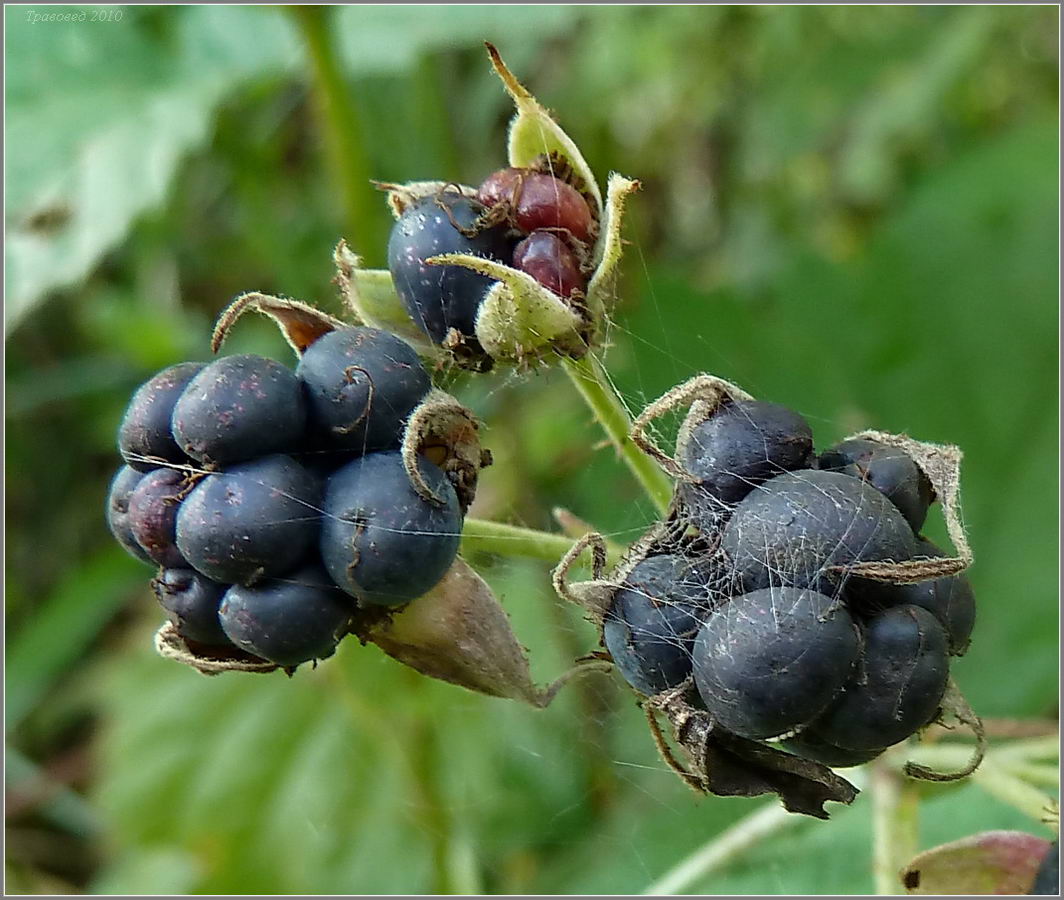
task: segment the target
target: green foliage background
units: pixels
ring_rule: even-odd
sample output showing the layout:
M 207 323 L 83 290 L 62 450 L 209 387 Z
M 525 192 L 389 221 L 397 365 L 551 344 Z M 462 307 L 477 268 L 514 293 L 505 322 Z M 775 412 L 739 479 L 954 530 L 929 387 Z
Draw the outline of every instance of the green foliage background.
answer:
M 294 19 L 280 7 L 123 7 L 121 21 L 32 21 L 29 11 L 90 13 L 91 7 L 7 7 L 6 336 L 8 890 L 138 893 L 637 892 L 755 805 L 753 801 L 694 798 L 657 759 L 632 693 L 610 679 L 570 690 L 542 713 L 431 682 L 351 640 L 315 672 L 207 679 L 153 655 L 150 638 L 161 617 L 145 584 L 150 574 L 113 544 L 101 518 L 107 483 L 117 463 L 113 432 L 132 389 L 160 367 L 205 356 L 213 315 L 238 292 L 255 289 L 298 297 L 338 311 L 329 253 L 342 233 L 374 264 L 383 263 L 386 210 L 351 223 L 331 171 L 307 56 Z M 979 713 L 996 718 L 1057 715 L 1057 623 L 1057 10 L 1047 7 L 351 7 L 334 9 L 331 29 L 352 94 L 366 175 L 390 182 L 436 178 L 475 183 L 502 163 L 509 106 L 479 47 L 488 38 L 583 148 L 593 168 L 640 178 L 607 364 L 633 409 L 697 371 L 711 371 L 807 415 L 822 446 L 858 428 L 875 427 L 964 447 L 964 514 L 974 548 L 979 617 L 973 649 L 954 671 Z M 548 529 L 557 504 L 626 540 L 653 516 L 559 371 L 461 380 L 454 389 L 483 419 L 498 464 L 486 472 L 476 514 Z M 862 893 L 871 890 L 868 796 L 824 822 L 804 822 L 694 888 L 706 892 Z M 543 682 L 593 646 L 593 633 L 550 595 L 544 564 L 486 558 L 474 560 L 499 592 Z M 986 828 L 1040 828 L 969 785 L 932 791 L 922 809 L 921 848 Z M 247 322 L 226 350 L 288 356 L 265 323 Z

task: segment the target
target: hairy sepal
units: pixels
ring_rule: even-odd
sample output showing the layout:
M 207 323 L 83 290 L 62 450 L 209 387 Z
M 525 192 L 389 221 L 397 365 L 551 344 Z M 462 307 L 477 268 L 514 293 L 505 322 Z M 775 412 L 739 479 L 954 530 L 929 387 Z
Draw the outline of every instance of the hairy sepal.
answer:
M 395 290 L 393 280 L 388 270 L 365 269 L 361 267 L 361 258 L 350 249 L 345 241 L 341 240 L 335 249 L 333 256 L 337 271 L 335 282 L 339 288 L 343 304 L 353 318 L 359 323 L 391 332 L 409 343 L 424 358 L 435 361 L 441 357 L 441 349 L 431 343 L 410 317 L 402 301 Z
M 210 648 L 190 643 L 180 636 L 172 622 L 167 622 L 155 633 L 154 644 L 157 653 L 164 658 L 176 661 L 195 669 L 205 675 L 216 675 L 229 671 L 235 671 L 251 673 L 270 673 L 281 667 L 269 661 L 256 658 L 235 647 L 223 648 Z
M 404 466 L 416 491 L 429 502 L 441 503 L 443 499 L 436 496 L 422 478 L 417 459 L 419 455 L 429 459 L 443 471 L 455 488 L 463 514 L 474 501 L 479 471 L 491 463 L 491 453 L 482 449 L 479 440 L 479 424 L 473 413 L 447 393 L 434 388 L 412 413 L 406 424 L 401 447 Z
M 238 297 L 224 309 L 218 318 L 211 340 L 211 350 L 217 354 L 235 324 L 246 312 L 253 311 L 265 315 L 275 323 L 297 356 L 323 335 L 346 325 L 342 321 L 306 303 L 256 292 L 249 292 Z
M 458 265 L 495 279 L 497 283 L 490 288 L 480 308 L 475 325 L 476 336 L 484 350 L 495 360 L 522 363 L 558 353 L 580 357 L 587 350 L 582 334 L 584 318 L 559 297 L 527 274 L 489 259 L 465 254 L 444 254 L 425 261 L 433 265 Z
M 560 127 L 549 113 L 517 79 L 504 63 L 495 47 L 489 43 L 485 44 L 493 67 L 518 110 L 510 123 L 507 151 L 510 166 L 520 168 L 535 167 L 540 157 L 556 155 L 566 163 L 577 181 L 573 186 L 580 190 L 592 204 L 592 210 L 596 219 L 601 218 L 603 209 L 602 197 L 591 170 L 575 143 Z

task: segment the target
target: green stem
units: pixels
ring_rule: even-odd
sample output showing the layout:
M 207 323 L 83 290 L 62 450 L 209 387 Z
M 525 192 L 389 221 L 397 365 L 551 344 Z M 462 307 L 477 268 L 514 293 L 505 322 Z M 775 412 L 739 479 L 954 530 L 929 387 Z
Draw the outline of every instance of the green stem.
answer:
M 972 777 L 985 791 L 1039 822 L 1043 822 L 1054 807 L 1055 800 L 1048 794 L 1004 768 L 994 760 L 985 760 Z
M 802 817 L 788 812 L 777 803 L 770 803 L 742 818 L 684 859 L 643 891 L 644 895 L 673 895 L 688 891 L 703 881 L 710 874 L 722 868 L 751 848 L 791 826 L 799 824 Z
M 345 236 L 349 245 L 363 256 L 376 257 L 384 242 L 385 206 L 370 183 L 371 176 L 370 167 L 352 94 L 344 76 L 330 28 L 333 13 L 330 7 L 312 5 L 288 6 L 289 12 L 299 29 L 307 48 L 311 65 L 315 91 L 319 102 L 329 164 L 334 182 L 338 185 L 343 206 Z
M 590 353 L 578 360 L 563 359 L 563 366 L 571 380 L 606 433 L 609 439 L 659 512 L 664 512 L 672 498 L 672 483 L 656 462 L 645 454 L 629 437 L 632 419 L 609 379 L 600 360 Z
M 875 888 L 877 895 L 897 895 L 901 887 L 900 873 L 916 853 L 918 842 L 918 829 L 919 795 L 914 783 L 906 779 L 881 758 L 871 765 L 873 836 L 873 849 L 872 860 Z
M 574 539 L 561 534 L 554 534 L 533 529 L 486 520 L 470 518 L 466 519 L 462 537 L 462 550 L 467 553 L 484 552 L 500 555 L 533 558 L 555 563 L 574 545 Z M 624 549 L 607 541 L 609 563 L 613 565 L 619 558 Z

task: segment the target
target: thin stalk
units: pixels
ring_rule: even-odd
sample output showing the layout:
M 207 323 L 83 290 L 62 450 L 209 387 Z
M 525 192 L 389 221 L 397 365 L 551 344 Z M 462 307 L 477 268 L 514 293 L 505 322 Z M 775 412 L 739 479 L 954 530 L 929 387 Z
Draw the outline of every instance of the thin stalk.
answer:
M 1029 761 L 1035 761 L 1039 760 L 1054 761 L 1059 760 L 1059 737 L 1055 732 L 1051 735 L 1011 742 L 997 749 L 994 754 L 996 758 L 1005 759 L 1023 759 Z
M 802 816 L 790 813 L 777 803 L 771 803 L 742 818 L 684 859 L 641 892 L 645 895 L 672 895 L 687 891 L 704 880 L 709 875 L 719 870 L 767 838 L 777 834 L 789 826 L 805 821 Z
M 602 675 L 588 675 L 575 679 L 571 690 L 575 693 L 580 709 L 576 725 L 580 735 L 579 745 L 585 773 L 585 801 L 594 816 L 601 816 L 614 800 L 617 789 L 617 774 L 609 750 L 612 715 L 617 697 L 617 687 L 614 681 Z M 582 642 L 581 633 L 574 626 L 570 604 L 562 603 L 556 596 L 543 594 L 553 628 L 554 637 L 565 659 L 574 660 L 584 655 L 588 649 Z
M 328 160 L 332 178 L 339 190 L 343 207 L 345 235 L 347 242 L 363 256 L 376 257 L 384 241 L 384 203 L 370 183 L 372 175 L 353 96 L 345 78 L 333 38 L 331 23 L 333 11 L 330 6 L 300 5 L 287 8 L 306 44 L 313 77 L 314 89 L 319 104 Z
M 1032 785 L 1053 788 L 1059 788 L 1060 780 L 1059 766 L 1049 764 L 1029 763 L 1021 761 L 1007 761 L 1003 759 L 1002 763 L 1008 771 L 1025 782 Z
M 660 513 L 668 507 L 672 494 L 672 484 L 665 472 L 632 441 L 629 435 L 632 421 L 627 410 L 610 381 L 601 361 L 590 353 L 578 360 L 562 359 L 563 367 L 617 451 Z
M 906 779 L 883 759 L 871 764 L 871 782 L 873 829 L 873 846 L 872 863 L 876 895 L 897 895 L 901 890 L 900 872 L 916 854 L 918 843 L 918 829 L 919 795 L 914 782 Z
M 1044 822 L 1053 810 L 1056 802 L 1051 796 L 1004 768 L 994 760 L 985 760 L 972 777 L 984 790 L 1038 822 Z
M 555 534 L 528 528 L 486 520 L 470 518 L 466 519 L 462 537 L 462 550 L 468 553 L 484 552 L 507 556 L 516 556 L 544 560 L 555 564 L 574 544 L 573 539 L 562 534 Z M 608 559 L 611 565 L 618 560 L 624 549 L 607 541 Z

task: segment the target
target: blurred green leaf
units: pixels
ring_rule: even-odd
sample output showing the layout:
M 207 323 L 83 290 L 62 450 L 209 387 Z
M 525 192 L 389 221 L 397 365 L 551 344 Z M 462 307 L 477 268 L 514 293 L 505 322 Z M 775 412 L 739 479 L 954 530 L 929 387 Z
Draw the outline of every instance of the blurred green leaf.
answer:
M 77 793 L 65 785 L 56 782 L 15 748 L 7 744 L 5 748 L 5 786 L 9 802 L 28 795 L 40 809 L 42 815 L 67 831 L 82 836 L 98 836 L 102 830 L 102 824 L 95 810 Z
M 406 69 L 412 66 L 423 51 L 472 44 L 478 46 L 485 40 L 502 43 L 519 22 L 523 42 L 531 32 L 539 38 L 560 31 L 570 25 L 580 12 L 577 8 L 560 5 L 510 5 L 503 7 L 479 7 L 456 5 L 432 5 L 417 7 L 386 5 L 346 6 L 339 9 L 336 25 L 345 64 L 348 69 L 362 73 L 379 73 Z
M 7 85 L 7 121 L 10 152 L 7 158 L 7 183 L 15 187 L 8 199 L 6 322 L 9 332 L 38 299 L 51 290 L 77 282 L 89 272 L 101 255 L 120 241 L 138 215 L 163 201 L 176 167 L 186 152 L 206 139 L 215 106 L 239 80 L 294 64 L 298 57 L 287 27 L 275 12 L 251 7 L 200 7 L 180 8 L 165 39 L 149 37 L 137 7 L 125 8 L 120 22 L 35 23 L 25 9 L 6 9 L 8 61 L 12 76 Z M 56 12 L 87 12 L 80 7 L 50 7 Z
M 58 678 L 84 654 L 92 641 L 129 597 L 132 588 L 145 580 L 145 568 L 132 564 L 128 556 L 116 547 L 109 547 L 67 574 L 50 597 L 41 603 L 32 621 L 8 641 L 5 721 L 9 732 L 29 713 Z
M 124 858 L 106 870 L 92 885 L 92 893 L 108 895 L 136 894 L 150 886 L 151 893 L 176 895 L 187 894 L 196 882 L 199 875 L 195 861 L 191 854 L 166 848 L 146 848 L 135 856 Z

